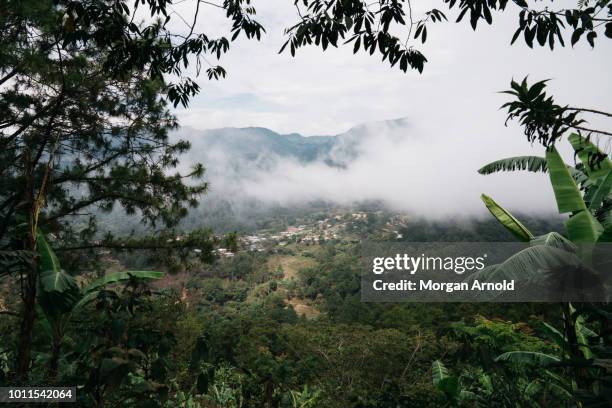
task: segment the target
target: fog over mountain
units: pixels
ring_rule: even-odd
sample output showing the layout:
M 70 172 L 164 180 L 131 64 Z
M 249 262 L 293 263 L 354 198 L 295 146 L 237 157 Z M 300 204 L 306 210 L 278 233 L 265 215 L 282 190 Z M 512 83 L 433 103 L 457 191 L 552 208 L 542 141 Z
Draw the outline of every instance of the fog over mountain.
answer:
M 538 146 L 530 146 L 519 133 L 515 139 L 454 137 L 451 129 L 439 134 L 426 133 L 408 118 L 364 124 L 337 135 L 302 136 L 296 133 L 280 134 L 265 128 L 227 128 L 208 130 L 182 128 L 172 136 L 192 142 L 192 150 L 181 160 L 184 167 L 200 161 L 206 168 L 206 179 L 210 185 L 209 194 L 203 199 L 201 212 L 214 208 L 220 200 L 234 211 L 240 211 L 245 202 L 283 207 L 304 205 L 314 201 L 325 201 L 346 205 L 367 200 L 380 200 L 393 209 L 433 217 L 484 214 L 485 210 L 479 198 L 481 193 L 487 193 L 509 208 L 528 213 L 554 213 L 555 207 L 547 175 L 525 173 L 518 175 L 501 174 L 481 177 L 476 171 L 479 167 L 493 160 L 514 155 L 531 154 L 544 154 Z M 429 123 L 427 129 L 437 128 Z

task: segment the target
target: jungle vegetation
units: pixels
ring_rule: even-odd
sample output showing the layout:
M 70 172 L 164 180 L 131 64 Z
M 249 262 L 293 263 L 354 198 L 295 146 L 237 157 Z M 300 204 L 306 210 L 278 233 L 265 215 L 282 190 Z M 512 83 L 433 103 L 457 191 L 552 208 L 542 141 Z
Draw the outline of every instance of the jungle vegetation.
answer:
M 6 0 L 0 6 L 0 294 L 0 385 L 76 385 L 79 406 L 90 407 L 260 407 L 337 407 L 494 406 L 506 407 L 609 406 L 612 396 L 610 385 L 610 309 L 608 304 L 367 305 L 359 299 L 358 243 L 326 242 L 313 251 L 298 246 L 286 248 L 309 260 L 290 281 L 261 254 L 241 254 L 223 264 L 215 263 L 213 253 L 218 246 L 236 248 L 236 235 L 217 236 L 205 226 L 183 233 L 178 224 L 207 190 L 202 164 L 182 173 L 177 170 L 181 154 L 190 148 L 186 141 L 171 142 L 167 134 L 178 125 L 170 108 L 188 104 L 201 88 L 188 67 L 212 80 L 223 79 L 226 69 L 207 61 L 217 61 L 240 35 L 257 42 L 265 33 L 251 0 L 195 1 L 187 31 L 173 32 L 168 23 L 176 17 L 168 0 Z M 569 9 L 521 0 L 442 0 L 440 8 L 413 15 L 410 0 L 296 0 L 299 19 L 287 24 L 287 42 L 279 51 L 294 55 L 303 47 L 352 47 L 354 53 L 366 52 L 403 71 L 427 69 L 427 58 L 417 47 L 431 38 L 432 26 L 452 19 L 476 29 L 511 8 L 520 11 L 512 43 L 520 39 L 530 47 L 566 46 L 583 40 L 592 46 L 612 36 L 612 4 L 605 0 L 584 0 Z M 519 120 L 528 142 L 542 143 L 546 157 L 509 158 L 483 167 L 482 173 L 506 170 L 548 171 L 560 212 L 568 215 L 563 228 L 535 232 L 490 198 L 482 197 L 496 219 L 518 239 L 534 243 L 534 247 L 610 240 L 610 154 L 596 143 L 612 134 L 606 129 L 591 129 L 583 115 L 612 116 L 597 108 L 560 105 L 545 91 L 549 82 L 511 82 L 508 120 Z M 110 211 L 115 205 L 143 221 L 147 234 L 117 237 L 100 227 L 94 211 Z M 207 7 L 223 8 L 232 34 L 228 38 L 195 31 L 198 15 Z M 186 287 L 198 296 L 189 297 L 155 283 L 178 271 L 194 271 L 209 263 L 216 276 L 204 279 L 195 272 Z M 157 261 L 143 269 L 106 274 L 109 258 L 129 257 L 136 252 Z M 571 143 L 580 161 L 570 168 L 555 151 L 558 143 Z M 430 227 L 429 236 L 453 236 L 444 226 Z M 484 230 L 504 241 L 506 232 L 486 224 Z M 313 314 L 298 313 L 289 300 L 296 299 Z M 589 267 L 589 253 L 579 254 Z

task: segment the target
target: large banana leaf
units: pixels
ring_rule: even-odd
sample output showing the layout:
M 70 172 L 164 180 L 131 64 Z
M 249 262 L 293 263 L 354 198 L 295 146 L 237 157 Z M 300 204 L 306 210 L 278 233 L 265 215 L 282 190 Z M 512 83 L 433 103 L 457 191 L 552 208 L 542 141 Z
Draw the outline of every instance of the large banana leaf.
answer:
M 612 224 L 611 224 L 607 226 L 599 237 L 597 242 L 600 243 L 605 243 L 612 242 Z
M 571 397 L 572 393 L 572 382 L 561 376 L 548 370 L 544 370 L 544 372 L 548 378 L 548 386 L 569 397 Z
M 587 210 L 586 205 L 583 199 L 580 191 L 564 162 L 555 148 L 547 149 L 546 156 L 550 178 L 558 207 L 559 213 L 564 213 Z
M 519 365 L 526 366 L 528 365 L 540 367 L 546 367 L 559 362 L 560 360 L 558 357 L 544 353 L 528 351 L 511 351 L 500 355 L 494 360 L 500 362 L 507 362 Z
M 111 284 L 133 280 L 138 280 L 142 281 L 159 279 L 163 277 L 163 272 L 147 271 L 128 271 L 124 272 L 118 272 L 106 275 L 105 276 L 90 283 L 83 289 L 83 293 L 87 294 L 97 290 L 104 286 Z
M 535 245 L 524 249 L 513 255 L 500 264 L 490 268 L 485 268 L 481 272 L 487 270 L 486 274 L 480 275 L 480 279 L 486 279 L 490 281 L 500 282 L 513 279 L 520 280 L 536 280 L 544 277 L 542 272 L 549 271 L 562 266 L 577 266 L 582 264 L 581 260 L 574 254 L 555 247 L 540 245 Z
M 582 163 L 589 177 L 593 179 L 604 177 L 611 168 L 612 170 L 612 161 L 606 157 L 600 162 L 593 166 L 593 157 L 600 156 L 605 156 L 605 154 L 594 144 L 585 138 L 577 134 L 571 134 L 568 138 L 572 146 Z
M 107 275 L 90 283 L 82 290 L 83 296 L 74 306 L 74 311 L 84 306 L 96 298 L 99 294 L 98 290 L 104 286 L 111 284 L 133 280 L 143 280 L 141 281 L 159 279 L 163 276 L 163 272 L 147 271 L 129 271 L 125 272 L 118 272 Z
M 57 271 L 62 270 L 58 259 L 54 252 L 48 243 L 43 233 L 38 232 L 37 237 L 37 249 L 39 257 L 39 268 L 41 271 L 50 270 Z
M 585 198 L 589 203 L 589 209 L 593 211 L 598 209 L 602 203 L 608 196 L 612 188 L 612 169 L 610 169 L 601 179 L 599 183 L 591 188 Z
M 37 239 L 37 248 L 39 255 L 39 284 L 37 296 L 40 305 L 46 315 L 53 319 L 71 310 L 74 305 L 80 298 L 80 292 L 74 278 L 61 269 L 58 259 L 46 240 L 43 234 L 39 233 Z
M 567 340 L 565 335 L 558 330 L 553 326 L 543 321 L 541 329 L 546 338 L 553 341 L 554 343 L 562 349 L 566 349 L 568 346 Z
M 590 343 L 588 339 L 598 337 L 598 335 L 586 326 L 584 320 L 584 316 L 578 316 L 575 322 L 576 334 L 579 347 L 583 354 L 586 359 L 589 359 L 593 357 L 593 352 L 592 354 Z
M 587 210 L 583 210 L 571 216 L 565 223 L 565 225 L 568 236 L 572 242 L 593 243 L 597 242 L 603 231 L 603 227 L 591 213 Z
M 509 171 L 524 170 L 532 172 L 547 172 L 547 164 L 545 158 L 536 156 L 518 156 L 503 159 L 492 162 L 482 167 L 478 171 L 478 173 L 485 175 L 503 171 Z
M 556 232 L 551 232 L 544 235 L 538 236 L 532 239 L 530 243 L 531 246 L 539 245 L 550 246 L 565 250 L 570 252 L 574 252 L 577 248 L 575 244 L 560 234 Z
M 508 211 L 495 202 L 492 198 L 482 193 L 481 199 L 494 217 L 518 239 L 524 242 L 529 242 L 534 238 L 530 231 Z

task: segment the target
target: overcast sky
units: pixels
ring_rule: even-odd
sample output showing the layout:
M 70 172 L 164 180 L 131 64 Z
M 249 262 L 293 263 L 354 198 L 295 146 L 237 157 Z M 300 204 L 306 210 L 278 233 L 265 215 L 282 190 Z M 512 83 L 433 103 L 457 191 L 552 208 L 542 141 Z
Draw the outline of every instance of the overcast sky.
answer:
M 508 89 L 511 78 L 521 79 L 528 74 L 532 81 L 551 78 L 549 86 L 558 103 L 609 110 L 612 103 L 610 80 L 612 41 L 600 37 L 594 50 L 582 42 L 575 47 L 529 49 L 521 39 L 513 46 L 508 45 L 517 24 L 516 15 L 510 12 L 494 14 L 494 23 L 491 27 L 483 23 L 474 33 L 466 22 L 437 24 L 429 27 L 427 43 L 420 48 L 429 60 L 422 75 L 415 71 L 404 73 L 381 62 L 379 57 L 363 53 L 353 56 L 351 46 L 324 52 L 314 47 L 300 49 L 294 59 L 289 53 L 277 54 L 284 40 L 283 29 L 298 21 L 292 0 L 255 1 L 259 19 L 268 31 L 261 42 L 240 40 L 220 62 L 228 70 L 228 78 L 212 83 L 201 77 L 202 91 L 186 110 L 176 110 L 181 124 L 199 129 L 257 126 L 265 127 L 283 133 L 297 132 L 306 135 L 325 135 L 341 133 L 358 124 L 404 117 L 411 123 L 411 131 L 434 141 L 436 148 L 444 147 L 450 160 L 479 160 L 465 167 L 465 174 L 476 178 L 475 169 L 488 161 L 517 154 L 542 154 L 542 147 L 528 144 L 517 125 L 504 126 L 505 114 L 498 108 L 508 97 L 497 92 Z M 551 202 L 546 176 L 527 176 L 524 191 L 539 196 L 530 204 L 547 207 Z M 196 29 L 211 33 L 221 33 L 228 23 L 215 7 L 207 7 Z M 510 199 L 520 191 L 499 188 L 500 178 L 488 180 L 494 190 Z M 193 17 L 187 2 L 173 7 L 189 20 Z M 464 178 L 457 183 L 470 183 L 472 178 Z M 431 7 L 443 7 L 428 1 Z M 453 22 L 454 13 L 446 13 Z M 176 19 L 177 28 L 183 23 Z
M 609 77 L 612 42 L 600 39 L 595 50 L 581 42 L 575 49 L 567 48 L 551 51 L 547 48 L 530 49 L 520 40 L 511 48 L 509 41 L 516 26 L 514 12 L 496 14 L 494 26 L 483 25 L 474 33 L 466 22 L 430 25 L 428 40 L 421 48 L 429 60 L 424 73 L 410 72 L 406 74 L 381 62 L 379 57 L 361 53 L 353 57 L 350 46 L 323 52 L 315 47 L 302 49 L 294 59 L 289 53 L 277 54 L 285 38 L 282 29 L 298 21 L 292 0 L 254 1 L 258 12 L 257 19 L 266 26 L 267 33 L 260 42 L 243 40 L 233 44 L 229 53 L 220 62 L 228 71 L 228 78 L 218 82 L 209 82 L 203 77 L 200 81 L 204 90 L 194 100 L 189 109 L 177 111 L 183 124 L 202 129 L 229 126 L 264 126 L 280 132 L 298 132 L 306 134 L 322 134 L 339 133 L 359 123 L 404 117 L 426 121 L 479 122 L 483 131 L 498 133 L 503 125 L 503 114 L 496 111 L 505 98 L 495 92 L 506 89 L 511 78 L 521 78 L 528 74 L 533 80 L 552 78 L 551 87 L 559 101 L 570 101 L 576 105 L 609 106 L 612 99 Z M 197 29 L 211 34 L 226 32 L 227 23 L 220 10 L 204 5 Z M 173 7 L 191 22 L 190 8 L 194 4 L 189 1 Z M 175 23 L 179 29 L 182 23 L 177 18 Z

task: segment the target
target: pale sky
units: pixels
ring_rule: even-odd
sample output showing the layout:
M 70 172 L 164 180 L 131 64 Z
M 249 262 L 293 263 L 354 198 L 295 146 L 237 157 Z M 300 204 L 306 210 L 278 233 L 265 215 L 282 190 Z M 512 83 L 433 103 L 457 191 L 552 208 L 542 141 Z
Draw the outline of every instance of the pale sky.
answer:
M 229 73 L 226 79 L 211 83 L 201 76 L 202 92 L 194 98 L 189 108 L 176 110 L 180 123 L 197 129 L 260 126 L 282 133 L 298 132 L 304 135 L 324 135 L 337 134 L 359 124 L 403 117 L 407 118 L 416 137 L 433 140 L 432 148 L 443 149 L 449 167 L 468 159 L 476 162 L 463 167 L 466 176 L 457 180 L 457 184 L 468 184 L 480 177 L 474 170 L 492 160 L 519 154 L 542 154 L 542 146 L 529 144 L 516 124 L 504 127 L 505 113 L 498 108 L 509 98 L 497 92 L 508 89 L 511 78 L 522 79 L 526 74 L 534 81 L 550 78 L 549 90 L 560 104 L 609 110 L 612 104 L 612 91 L 609 79 L 612 62 L 612 41 L 600 35 L 595 50 L 582 41 L 576 47 L 528 49 L 521 38 L 513 46 L 509 45 L 518 20 L 513 12 L 495 13 L 493 26 L 488 26 L 483 20 L 475 33 L 466 21 L 455 25 L 456 10 L 447 14 L 451 22 L 428 26 L 428 43 L 418 46 L 429 60 L 422 75 L 413 70 L 405 73 L 366 53 L 352 54 L 352 46 L 324 51 L 314 47 L 300 49 L 294 59 L 289 53 L 277 54 L 284 40 L 283 29 L 298 21 L 292 0 L 254 1 L 258 17 L 268 31 L 260 42 L 243 40 L 233 43 L 229 53 L 221 58 L 221 63 Z M 546 175 L 527 175 L 513 189 L 503 188 L 506 176 L 494 176 L 478 182 L 479 192 L 496 192 L 503 198 L 520 204 L 515 196 L 520 192 L 536 197 L 525 203 L 536 207 L 551 208 L 551 193 Z M 213 7 L 207 7 L 196 29 L 214 33 L 227 26 L 223 15 Z M 173 7 L 189 20 L 193 17 L 187 2 Z M 431 179 L 433 183 L 442 182 L 444 169 L 436 169 L 439 177 Z M 431 1 L 428 5 L 447 11 L 443 4 Z M 564 146 L 567 161 L 573 157 Z M 592 121 L 593 126 L 599 123 L 610 128 L 610 124 Z M 182 24 L 177 18 L 177 28 Z M 423 151 L 412 154 L 424 155 Z
M 218 82 L 210 82 L 201 76 L 202 93 L 195 98 L 188 110 L 176 110 L 182 124 L 202 129 L 231 126 L 264 126 L 279 132 L 299 132 L 305 134 L 334 134 L 360 123 L 405 117 L 421 121 L 466 122 L 479 121 L 484 132 L 499 132 L 505 116 L 496 110 L 506 99 L 496 91 L 507 89 L 511 78 L 521 78 L 528 74 L 535 80 L 551 78 L 550 88 L 560 102 L 607 108 L 612 100 L 608 78 L 612 52 L 612 41 L 600 38 L 594 51 L 583 41 L 574 48 L 558 48 L 551 52 L 548 48 L 529 49 L 521 39 L 511 47 L 509 42 L 516 26 L 514 12 L 495 14 L 493 27 L 483 23 L 474 33 L 466 22 L 430 25 L 427 44 L 419 46 L 429 60 L 423 74 L 413 71 L 404 74 L 397 68 L 391 68 L 376 55 L 361 53 L 354 57 L 351 46 L 323 51 L 314 47 L 300 49 L 294 59 L 289 53 L 277 54 L 284 40 L 283 29 L 298 20 L 292 0 L 271 1 L 253 1 L 258 13 L 257 18 L 266 27 L 267 33 L 260 42 L 241 40 L 233 44 L 228 55 L 222 56 L 221 63 L 228 71 L 228 77 Z M 214 34 L 227 33 L 227 23 L 220 10 L 202 4 L 203 9 L 196 30 Z M 191 22 L 193 1 L 173 7 Z M 177 18 L 174 24 L 180 29 L 183 23 Z

